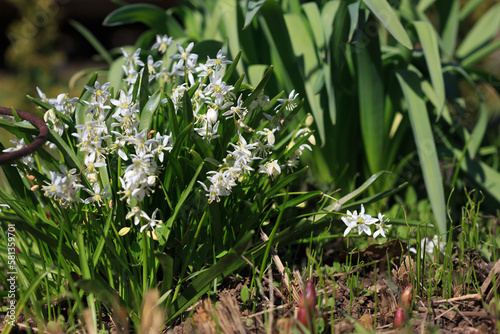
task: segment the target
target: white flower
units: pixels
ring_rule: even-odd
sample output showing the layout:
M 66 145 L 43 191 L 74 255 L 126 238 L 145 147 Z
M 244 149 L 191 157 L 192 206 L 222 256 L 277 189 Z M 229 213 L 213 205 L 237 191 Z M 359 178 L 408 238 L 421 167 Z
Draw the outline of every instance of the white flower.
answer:
M 421 239 L 421 258 L 423 258 L 425 253 L 424 254 L 424 250 L 425 248 L 425 252 L 432 255 L 436 249 L 438 253 L 444 251 L 446 247 L 446 243 L 443 241 L 439 241 L 438 235 L 434 235 L 432 239 L 426 237 L 423 239 Z M 413 247 L 411 247 L 409 251 L 416 254 L 417 250 Z
M 161 136 L 158 132 L 156 138 L 156 147 L 152 152 L 156 155 L 158 155 L 158 158 L 162 163 L 164 159 L 164 151 L 170 152 L 173 148 L 173 141 L 172 132 L 168 135 Z
M 375 225 L 378 229 L 374 232 L 373 237 L 375 238 L 380 235 L 385 238 L 386 237 L 385 232 L 392 226 L 390 225 L 383 225 L 389 221 L 389 220 L 384 218 L 385 215 L 379 212 L 378 217 L 378 223 L 375 223 Z
M 183 67 L 183 66 L 185 62 L 187 66 L 194 66 L 198 58 L 198 55 L 196 54 L 191 53 L 192 47 L 193 49 L 194 44 L 192 41 L 187 47 L 185 50 L 181 45 L 177 44 L 177 49 L 178 47 L 179 54 L 172 55 L 170 58 L 173 59 L 180 59 L 178 63 L 179 68 Z
M 111 195 L 112 194 L 107 192 L 109 188 L 109 183 L 101 192 L 100 184 L 96 181 L 93 185 L 93 190 L 90 190 L 85 188 L 84 190 L 92 196 L 90 197 L 85 200 L 85 204 L 96 203 L 99 207 L 102 204 L 104 199 L 110 197 Z
M 155 62 L 152 56 L 150 55 L 149 54 L 147 61 L 148 70 L 150 75 L 150 80 L 155 77 L 154 75 L 156 72 L 156 68 L 161 67 L 163 63 L 161 60 L 159 60 Z
M 269 161 L 263 165 L 258 166 L 260 167 L 259 173 L 265 173 L 273 179 L 278 175 L 281 174 L 281 169 L 279 165 L 276 160 L 272 159 L 274 160 Z
M 91 94 L 92 92 L 92 98 L 100 104 L 102 104 L 108 99 L 111 94 L 106 90 L 110 87 L 110 82 L 108 82 L 102 85 L 97 81 L 96 81 L 93 88 L 85 85 L 85 87 Z
M 214 66 L 217 70 L 221 68 L 223 64 L 230 64 L 233 62 L 225 58 L 227 57 L 222 54 L 222 50 L 219 50 L 216 56 L 216 59 L 210 59 L 208 56 L 208 59 L 206 63 L 206 66 Z
M 295 90 L 292 90 L 289 95 L 288 98 L 282 99 L 278 99 L 279 104 L 275 107 L 275 110 L 279 110 L 282 106 L 285 106 L 285 109 L 291 111 L 289 110 L 293 110 L 296 106 L 296 104 L 294 101 L 297 97 L 300 94 L 295 94 Z
M 233 106 L 221 115 L 227 119 L 234 117 L 235 117 L 236 114 L 240 120 L 244 118 L 248 112 L 247 108 L 243 107 L 242 104 L 242 94 L 240 94 L 240 95 L 235 106 Z
M 5 148 L 2 152 L 8 153 L 9 152 L 13 152 L 18 150 L 21 149 L 26 146 L 24 139 L 25 138 L 18 139 L 17 136 L 14 140 L 10 140 L 11 143 L 15 145 L 15 147 Z M 33 155 L 34 154 L 30 154 L 23 157 L 22 157 L 21 161 L 30 169 L 34 168 L 34 165 L 35 161 Z M 14 164 L 11 165 L 15 167 L 18 165 L 14 163 Z
M 140 230 L 141 234 L 146 228 L 150 227 L 149 228 L 154 231 L 154 230 L 158 224 L 162 224 L 162 221 L 160 220 L 155 219 L 158 211 L 158 208 L 157 208 L 150 217 L 143 211 L 141 211 L 141 217 L 143 217 L 147 222 L 147 224 L 143 225 Z
M 126 216 L 125 218 L 127 219 L 134 218 L 134 225 L 138 225 L 140 223 L 140 219 L 143 212 L 138 206 L 136 206 L 131 209 L 131 210 Z
M 365 210 L 363 205 L 361 205 L 361 212 L 358 214 L 356 210 L 352 213 L 348 210 L 346 216 L 341 217 L 342 221 L 347 225 L 346 229 L 344 232 L 344 237 L 353 229 L 357 228 L 360 235 L 364 232 L 368 235 L 371 235 L 371 229 L 367 226 L 374 224 L 379 220 L 376 218 L 374 218 L 367 214 L 365 214 Z
M 7 204 L 4 204 L 0 203 L 0 214 L 2 211 L 2 207 L 5 208 L 9 209 L 11 207 Z
M 140 59 L 139 57 L 141 50 L 139 47 L 133 54 L 128 54 L 122 47 L 121 50 L 124 56 L 124 58 L 126 61 L 126 65 L 129 66 L 130 69 L 132 65 L 141 66 L 141 67 L 145 65 L 144 64 Z
M 209 108 L 207 112 L 207 119 L 211 124 L 215 124 L 217 122 L 218 116 L 218 110 L 215 108 Z
M 172 37 L 168 37 L 166 34 L 162 36 L 158 35 L 156 35 L 156 43 L 154 43 L 151 49 L 153 50 L 157 48 L 161 55 L 165 53 L 168 46 L 172 44 L 173 40 L 172 41 Z
M 275 138 L 274 133 L 277 129 L 269 130 L 268 128 L 264 128 L 262 131 L 258 131 L 256 132 L 257 134 L 266 136 L 268 144 L 272 146 L 273 146 L 275 142 Z

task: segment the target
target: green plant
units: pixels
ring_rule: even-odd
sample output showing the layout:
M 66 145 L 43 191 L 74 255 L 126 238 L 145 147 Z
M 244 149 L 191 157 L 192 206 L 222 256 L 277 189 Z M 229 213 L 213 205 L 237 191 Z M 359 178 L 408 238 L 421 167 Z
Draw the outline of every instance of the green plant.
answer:
M 366 177 L 382 170 L 393 170 L 395 175 L 373 189 L 387 188 L 401 180 L 409 179 L 415 183 L 422 177 L 440 235 L 445 239 L 448 228 L 445 197 L 447 187 L 462 186 L 458 175 L 462 175 L 485 191 L 498 203 L 500 198 L 494 185 L 500 175 L 479 159 L 487 122 L 483 85 L 498 90 L 497 78 L 474 67 L 480 60 L 500 47 L 498 42 L 490 43 L 498 30 L 497 15 L 500 9 L 498 5 L 492 7 L 477 22 L 460 44 L 459 27 L 481 2 L 469 2 L 461 8 L 458 0 L 445 5 L 432 1 L 390 3 L 386 1 L 319 1 L 302 3 L 294 0 L 281 2 L 273 1 L 184 1 L 182 6 L 164 11 L 149 5 L 124 6 L 108 16 L 105 23 L 109 25 L 125 24 L 139 21 L 148 24 L 154 32 L 186 37 L 191 40 L 213 39 L 222 42 L 228 41 L 228 51 L 235 55 L 242 48 L 244 55 L 236 71 L 249 73 L 248 82 L 255 84 L 264 63 L 273 62 L 277 78 L 268 85 L 270 91 L 295 90 L 307 98 L 302 110 L 313 115 L 317 139 L 323 148 L 306 154 L 322 189 L 340 188 L 348 193 L 356 187 L 356 175 L 361 172 Z M 448 161 L 455 174 L 452 180 L 442 181 L 442 161 Z M 477 114 L 475 125 L 458 125 L 468 112 Z M 459 90 L 459 84 L 465 80 L 470 84 L 470 91 Z M 179 18 L 185 29 L 181 29 L 174 17 Z M 130 15 L 138 9 L 142 15 Z
M 304 124 L 304 118 L 294 126 L 293 121 L 302 105 L 293 91 L 282 99 L 282 92 L 270 99 L 263 92 L 274 70 L 270 66 L 256 87 L 243 83 L 243 76 L 234 76 L 240 53 L 232 63 L 220 50 L 203 64 L 195 45 L 171 47 L 172 39 L 158 35 L 152 51 L 122 49 L 122 56 L 112 64 L 107 77 L 117 84 L 99 83 L 97 73 L 92 76 L 79 97 L 71 98 L 65 93 L 50 99 L 38 88 L 40 99 L 28 98 L 44 111 L 44 119 L 50 125 L 49 146 L 39 150 L 29 159 L 1 166 L 9 179 L 9 187 L 0 190 L 2 209 L 0 222 L 15 225 L 19 287 L 18 311 L 44 322 L 56 321 L 61 313 L 59 302 L 64 301 L 70 305 L 70 320 L 88 308 L 90 327 L 103 327 L 100 309 L 119 310 L 125 307 L 137 329 L 143 316 L 140 303 L 147 291 L 158 286 L 161 296 L 158 302 L 166 306 L 169 322 L 174 319 L 223 278 L 246 264 L 239 256 L 262 260 L 260 279 L 268 265 L 268 253 L 278 243 L 285 244 L 305 232 L 324 229 L 342 206 L 368 188 L 382 173 L 375 174 L 361 188 L 330 206 L 313 221 L 305 219 L 295 225 L 294 207 L 323 194 L 319 191 L 288 192 L 287 188 L 308 169 L 296 170 L 298 160 L 304 150 L 310 149 L 308 142 L 311 132 Z M 15 117 L 6 117 L 0 120 L 0 125 L 20 138 L 15 144 L 30 143 L 35 130 Z M 269 241 L 257 242 L 253 230 L 269 230 Z M 361 231 L 372 233 L 349 212 L 350 229 L 364 227 Z M 370 225 L 375 220 L 362 211 L 360 215 Z M 10 248 L 0 247 L 3 256 L 11 256 Z M 375 201 L 386 194 L 380 194 L 368 200 Z M 121 65 L 122 72 L 117 72 L 115 64 Z

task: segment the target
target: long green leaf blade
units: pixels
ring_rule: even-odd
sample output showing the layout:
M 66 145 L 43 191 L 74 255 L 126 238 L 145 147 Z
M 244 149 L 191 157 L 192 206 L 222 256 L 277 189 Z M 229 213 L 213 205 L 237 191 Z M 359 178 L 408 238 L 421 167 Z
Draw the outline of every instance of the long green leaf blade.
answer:
M 406 70 L 402 70 L 395 73 L 403 92 L 408 108 L 408 112 L 423 174 L 427 192 L 436 221 L 438 230 L 442 237 L 446 237 L 447 228 L 446 219 L 446 204 L 444 194 L 442 178 L 440 170 L 438 157 L 424 98 L 420 86 L 420 78 L 414 73 Z
M 420 42 L 421 42 L 428 69 L 435 92 L 438 99 L 439 110 L 438 111 L 438 115 L 440 115 L 445 103 L 445 89 L 440 58 L 436 32 L 429 22 L 418 21 L 413 23 L 418 35 Z
M 456 54 L 457 58 L 463 58 L 480 48 L 491 40 L 497 35 L 500 28 L 500 4 L 497 4 L 484 14 L 467 35 L 458 48 Z
M 143 23 L 154 29 L 156 33 L 167 33 L 167 23 L 170 19 L 164 10 L 152 4 L 132 4 L 121 7 L 110 14 L 104 19 L 103 25 L 110 26 L 116 26 L 139 22 Z
M 385 0 L 362 0 L 368 6 L 370 10 L 381 22 L 387 29 L 396 40 L 408 49 L 412 49 L 412 45 L 411 41 L 394 10 L 389 3 Z
M 383 164 L 384 148 L 384 132 L 385 96 L 384 81 L 382 75 L 382 69 L 380 48 L 378 36 L 374 35 L 369 44 L 360 46 L 354 45 L 353 48 L 357 60 L 358 96 L 360 117 L 361 133 L 365 149 L 365 153 L 371 175 L 385 168 Z
M 154 112 L 157 110 L 161 99 L 161 90 L 158 90 L 152 95 L 144 107 L 141 112 L 140 118 L 139 131 L 150 128 Z

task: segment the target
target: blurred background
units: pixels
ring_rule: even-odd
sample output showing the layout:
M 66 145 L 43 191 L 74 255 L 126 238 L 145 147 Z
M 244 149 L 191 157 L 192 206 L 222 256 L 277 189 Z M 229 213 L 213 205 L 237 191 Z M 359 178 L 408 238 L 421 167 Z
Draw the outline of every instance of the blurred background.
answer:
M 101 24 L 106 16 L 125 2 L 121 1 L 86 0 L 0 0 L 0 106 L 13 107 L 28 111 L 35 106 L 26 99 L 26 95 L 38 96 L 36 90 L 37 85 L 49 97 L 54 97 L 63 92 L 69 92 L 71 96 L 77 96 L 79 92 L 68 91 L 68 84 L 71 77 L 80 70 L 88 68 L 106 68 L 107 64 L 95 56 L 96 52 L 92 45 L 70 24 L 71 20 L 79 22 L 96 36 L 106 49 L 111 50 L 120 46 L 134 44 L 138 37 L 148 29 L 144 24 L 138 24 L 116 27 L 105 27 Z M 125 3 L 150 3 L 165 9 L 177 5 L 178 0 L 151 0 L 149 1 L 129 1 Z

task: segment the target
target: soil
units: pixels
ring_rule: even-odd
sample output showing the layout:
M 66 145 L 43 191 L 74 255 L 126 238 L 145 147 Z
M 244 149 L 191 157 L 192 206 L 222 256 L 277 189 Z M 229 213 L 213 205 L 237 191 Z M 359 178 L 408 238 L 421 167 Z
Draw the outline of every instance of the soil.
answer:
M 443 291 L 443 287 L 451 286 L 433 278 L 440 277 L 436 273 L 444 268 L 434 265 L 423 270 L 426 276 L 418 281 L 415 258 L 408 257 L 405 242 L 393 241 L 386 244 L 373 244 L 363 251 L 352 253 L 341 253 L 336 256 L 331 252 L 325 252 L 320 271 L 302 270 L 285 271 L 277 254 L 273 254 L 273 275 L 265 277 L 259 289 L 251 289 L 246 301 L 242 301 L 242 291 L 251 286 L 252 276 L 259 277 L 255 272 L 226 278 L 218 292 L 200 301 L 185 312 L 184 318 L 169 328 L 163 328 L 162 332 L 175 334 L 186 333 L 300 333 L 297 318 L 298 307 L 306 281 L 301 277 L 306 277 L 314 283 L 318 300 L 315 310 L 317 332 L 334 333 L 362 332 L 366 330 L 387 333 L 498 333 L 499 309 L 493 301 L 495 292 L 500 293 L 500 260 L 495 263 L 487 263 L 473 250 L 467 250 L 462 260 L 454 259 L 450 261 L 449 276 L 453 279 L 452 291 Z M 412 286 L 412 302 L 403 313 L 405 320 L 398 329 L 394 329 L 394 319 L 397 308 L 402 307 L 401 293 L 408 286 Z M 38 332 L 34 323 L 19 323 L 12 333 L 24 333 L 23 328 L 29 327 Z M 126 323 L 121 332 L 111 318 L 108 323 L 112 333 L 129 333 Z M 337 268 L 333 263 L 358 263 L 357 266 Z M 157 331 L 141 329 L 141 332 L 158 333 L 163 325 L 161 320 Z M 154 323 L 152 316 L 141 325 Z M 160 297 L 153 296 L 152 304 Z M 50 333 L 63 333 L 57 330 Z
M 495 289 L 500 293 L 500 260 L 496 263 L 486 263 L 472 249 L 465 252 L 467 258 L 461 261 L 453 259 L 449 277 L 459 282 L 458 276 L 467 277 L 474 273 L 464 284 L 452 284 L 453 290 L 449 292 L 443 291 L 443 283 L 434 279 L 423 279 L 419 285 L 416 281 L 416 260 L 406 256 L 406 245 L 398 240 L 382 245 L 372 245 L 362 252 L 341 254 L 334 258 L 329 252 L 324 256 L 321 278 L 316 274 L 310 276 L 316 287 L 321 286 L 325 288 L 317 291 L 319 303 L 316 308 L 316 321 L 320 323 L 320 331 L 327 333 L 348 333 L 366 330 L 387 333 L 497 333 L 499 314 L 492 301 Z M 165 333 L 271 333 L 291 333 L 298 328 L 296 317 L 300 297 L 305 284 L 299 271 L 293 271 L 289 288 L 283 283 L 287 280 L 282 275 L 275 273 L 272 282 L 268 279 L 262 283 L 262 291 L 245 303 L 241 300 L 242 288 L 250 283 L 250 278 L 227 278 L 217 297 L 202 300 L 191 310 L 192 316 Z M 402 307 L 401 292 L 411 284 L 414 297 L 409 309 L 405 313 L 405 321 L 398 329 L 394 329 L 394 318 L 397 307 Z M 355 263 L 368 263 L 377 265 L 356 266 L 345 272 L 333 272 L 327 263 L 349 258 Z M 270 285 L 279 286 L 271 295 Z M 431 269 L 431 278 L 436 269 L 427 268 L 426 273 Z M 436 297 L 444 295 L 448 298 Z

